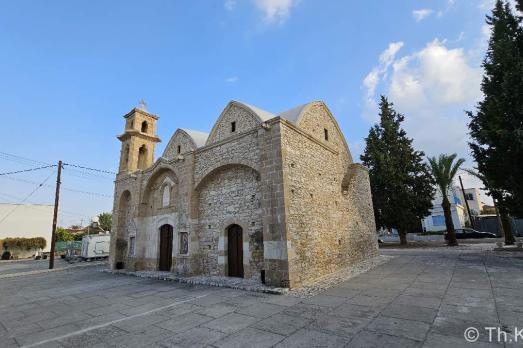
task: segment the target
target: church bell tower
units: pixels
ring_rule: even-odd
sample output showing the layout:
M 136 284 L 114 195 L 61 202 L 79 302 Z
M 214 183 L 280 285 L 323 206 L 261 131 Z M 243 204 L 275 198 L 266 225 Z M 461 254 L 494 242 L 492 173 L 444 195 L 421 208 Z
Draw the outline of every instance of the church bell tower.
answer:
M 142 99 L 138 107 L 134 108 L 128 113 L 124 117 L 126 121 L 124 133 L 117 137 L 122 143 L 120 159 L 119 173 L 126 172 L 133 172 L 137 170 L 143 170 L 149 168 L 154 162 L 154 153 L 156 143 L 161 142 L 160 138 L 156 134 L 156 123 L 159 117 L 155 115 L 151 114 L 147 111 L 145 102 Z

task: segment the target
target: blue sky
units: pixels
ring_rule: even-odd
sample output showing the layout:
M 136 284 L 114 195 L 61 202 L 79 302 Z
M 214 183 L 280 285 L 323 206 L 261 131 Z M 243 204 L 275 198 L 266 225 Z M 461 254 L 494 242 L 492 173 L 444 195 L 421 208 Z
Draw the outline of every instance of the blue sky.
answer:
M 337 118 L 356 160 L 363 148 L 363 139 L 377 116 L 375 101 L 384 92 L 406 116 L 405 127 L 418 148 L 430 155 L 455 151 L 472 165 L 467 146 L 465 109 L 470 109 L 480 98 L 481 63 L 488 36 L 483 18 L 492 6 L 493 0 L 377 1 L 248 0 L 178 1 L 4 1 L 0 6 L 0 104 L 4 130 L 0 142 L 0 151 L 45 163 L 53 163 L 60 159 L 70 163 L 113 171 L 117 168 L 120 144 L 115 136 L 123 130 L 123 115 L 144 98 L 151 112 L 159 115 L 158 132 L 163 141 L 155 150 L 158 157 L 177 127 L 208 131 L 229 100 L 240 100 L 275 113 L 312 100 L 324 100 Z M 67 225 L 101 212 L 112 210 L 112 175 L 93 176 L 65 168 L 63 187 L 97 194 L 63 191 L 61 224 Z M 0 178 L 0 202 L 18 202 L 37 186 L 26 181 L 41 182 L 53 172 L 43 171 Z M 0 154 L 0 172 L 30 168 L 37 164 Z M 47 184 L 30 197 L 29 202 L 51 203 L 54 196 L 52 176 Z

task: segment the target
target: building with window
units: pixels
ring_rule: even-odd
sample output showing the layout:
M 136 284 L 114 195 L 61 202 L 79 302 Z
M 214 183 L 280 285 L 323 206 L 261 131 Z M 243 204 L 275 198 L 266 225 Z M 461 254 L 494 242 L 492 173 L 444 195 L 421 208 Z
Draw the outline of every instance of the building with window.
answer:
M 313 282 L 322 276 L 378 254 L 377 241 L 367 168 L 353 162 L 345 139 L 329 109 L 322 101 L 308 103 L 278 114 L 274 114 L 240 102 L 230 101 L 222 112 L 209 134 L 186 129 L 176 129 L 160 158 L 154 159 L 155 145 L 161 140 L 155 135 L 158 117 L 148 112 L 143 105 L 125 115 L 125 131 L 117 138 L 122 142 L 119 171 L 116 178 L 110 261 L 113 268 L 133 270 L 152 270 L 172 272 L 182 276 L 201 275 L 242 277 L 263 280 L 269 285 L 291 287 Z
M 479 215 L 483 207 L 484 203 L 481 201 L 480 190 L 476 188 L 465 189 L 465 198 L 460 187 L 454 185 L 448 194 L 448 198 L 451 204 L 451 211 L 454 227 L 455 228 L 463 228 L 469 222 L 469 218 L 465 203 L 466 198 L 473 216 Z M 438 190 L 433 201 L 433 206 L 429 216 L 422 220 L 422 226 L 425 231 L 441 231 L 446 230 L 443 208 L 441 207 L 442 199 L 441 195 Z
M 465 196 L 464 198 L 461 189 L 459 190 L 458 194 L 463 203 L 466 200 L 473 216 L 477 216 L 481 214 L 483 207 L 485 204 L 481 198 L 480 190 L 477 188 L 465 188 Z

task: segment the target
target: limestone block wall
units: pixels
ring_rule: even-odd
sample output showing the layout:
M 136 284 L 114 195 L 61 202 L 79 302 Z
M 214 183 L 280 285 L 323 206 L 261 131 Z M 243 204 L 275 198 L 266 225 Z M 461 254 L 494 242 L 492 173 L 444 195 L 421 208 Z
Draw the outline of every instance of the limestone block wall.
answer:
M 184 131 L 178 130 L 169 142 L 164 151 L 162 156 L 167 159 L 174 159 L 178 154 L 178 146 L 180 146 L 180 154 L 184 154 L 188 152 L 192 151 L 196 149 L 192 140 Z
M 110 255 L 109 262 L 113 268 L 117 262 L 123 262 L 125 268 L 134 268 L 135 261 L 133 257 L 129 257 L 129 248 L 128 250 L 129 237 L 137 235 L 136 221 L 135 219 L 137 206 L 139 201 L 140 183 L 136 179 L 125 173 L 117 175 L 114 194 L 113 217 L 113 225 L 111 233 L 110 250 Z
M 365 209 L 365 204 L 354 205 L 354 194 L 360 194 L 356 187 L 346 194 L 342 193 L 342 182 L 345 175 L 341 166 L 347 162 L 344 157 L 335 147 L 317 140 L 298 128 L 287 123 L 282 126 L 282 152 L 287 212 L 287 236 L 289 243 L 289 278 L 291 287 L 309 283 L 324 275 L 334 272 L 342 267 L 346 267 L 367 256 L 369 248 L 377 253 L 375 231 L 371 232 L 362 220 L 369 217 L 369 212 L 360 214 L 359 209 Z M 365 190 L 362 194 L 366 196 Z
M 214 170 L 222 166 L 229 164 L 242 164 L 258 170 L 259 166 L 260 150 L 258 142 L 258 128 L 256 128 L 235 136 L 227 141 L 218 143 L 208 146 L 201 150 L 196 151 L 195 155 L 194 172 L 194 183 L 197 187 L 205 176 Z
M 227 228 L 233 224 L 241 225 L 243 232 L 243 256 L 244 278 L 260 278 L 260 271 L 263 267 L 263 241 L 261 211 L 261 197 L 259 175 L 254 169 L 241 165 L 230 165 L 213 172 L 199 187 L 199 223 L 198 228 L 200 249 L 199 253 L 203 273 L 210 275 L 227 275 Z
M 210 134 L 207 144 L 215 143 L 230 137 L 258 127 L 259 125 L 259 120 L 247 110 L 235 104 L 230 104 L 224 111 L 215 125 Z M 233 133 L 230 124 L 235 121 L 235 130 Z

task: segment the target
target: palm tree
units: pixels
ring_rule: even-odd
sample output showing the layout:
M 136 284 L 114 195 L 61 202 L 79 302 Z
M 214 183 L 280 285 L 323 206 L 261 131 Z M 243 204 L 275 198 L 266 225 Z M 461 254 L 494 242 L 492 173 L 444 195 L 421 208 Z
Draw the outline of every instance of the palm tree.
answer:
M 515 239 L 512 233 L 512 228 L 507 210 L 503 206 L 503 195 L 499 191 L 494 189 L 490 186 L 486 176 L 476 171 L 469 169 L 464 169 L 464 171 L 482 181 L 485 186 L 485 188 L 493 198 L 494 206 L 499 223 L 500 229 L 502 233 L 505 237 L 505 245 L 514 245 Z M 500 209 L 497 208 L 500 207 Z
M 460 158 L 455 161 L 457 154 L 448 155 L 444 154 L 440 154 L 438 158 L 434 157 L 428 159 L 432 170 L 432 174 L 439 190 L 442 196 L 442 206 L 444 213 L 445 221 L 448 237 L 448 246 L 457 246 L 458 244 L 452 219 L 451 210 L 451 204 L 448 198 L 448 192 L 452 185 L 455 176 L 460 167 L 465 161 L 464 159 Z

